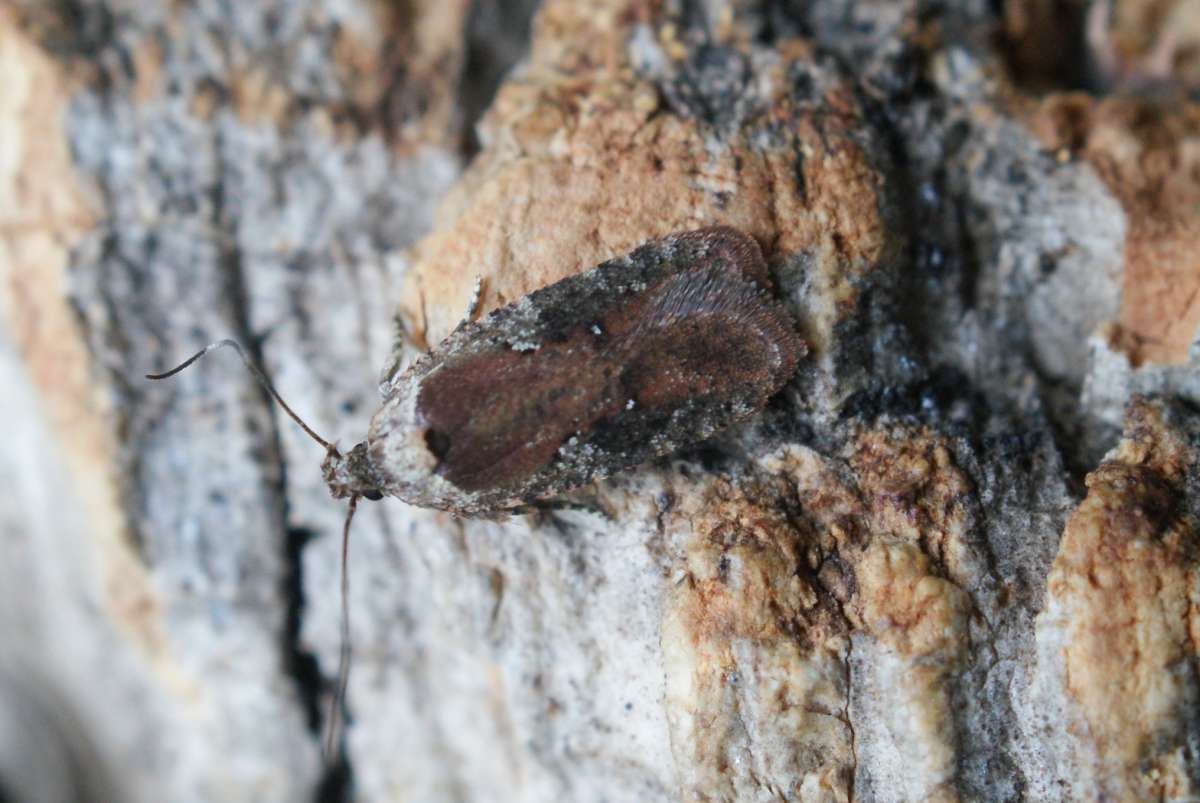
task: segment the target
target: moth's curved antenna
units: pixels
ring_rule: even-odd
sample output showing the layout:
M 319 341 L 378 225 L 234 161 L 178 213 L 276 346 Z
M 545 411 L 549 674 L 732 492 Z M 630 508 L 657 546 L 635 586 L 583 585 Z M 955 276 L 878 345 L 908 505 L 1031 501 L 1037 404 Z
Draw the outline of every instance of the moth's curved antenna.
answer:
M 309 436 L 329 451 L 336 451 L 334 445 L 314 432 L 284 401 L 264 374 L 245 353 L 238 341 L 226 338 L 212 343 L 177 366 L 165 372 L 156 374 L 145 374 L 145 378 L 152 380 L 161 380 L 174 376 L 214 350 L 224 347 L 231 347 L 236 351 L 246 367 L 282 408 Z
M 327 762 L 332 760 L 334 743 L 341 726 L 349 674 L 351 653 L 348 596 L 348 554 L 350 529 L 360 495 L 350 495 L 348 510 L 343 529 L 341 559 L 341 597 L 340 650 L 337 685 L 331 701 L 325 745 L 325 755 Z M 285 412 L 312 438 L 326 448 L 327 452 L 337 454 L 336 447 L 313 431 L 284 401 L 262 371 L 251 361 L 237 341 L 227 338 L 212 343 L 172 369 L 162 373 L 144 375 L 149 380 L 161 380 L 174 376 L 214 350 L 224 347 L 229 347 L 235 350 L 247 368 Z
M 327 761 L 332 760 L 335 738 L 340 728 L 348 683 L 351 653 L 349 608 L 348 603 L 348 550 L 350 528 L 357 506 L 359 495 L 352 495 L 349 500 L 349 506 L 343 529 L 341 564 L 341 597 L 340 650 L 337 686 L 330 705 L 325 746 L 325 757 Z

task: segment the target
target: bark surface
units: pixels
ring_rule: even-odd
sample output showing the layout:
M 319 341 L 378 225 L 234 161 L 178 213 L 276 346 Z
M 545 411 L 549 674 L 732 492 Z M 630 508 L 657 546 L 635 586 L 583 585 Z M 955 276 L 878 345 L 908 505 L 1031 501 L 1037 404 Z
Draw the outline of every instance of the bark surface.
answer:
M 0 457 L 0 639 L 0 792 L 95 800 L 641 801 L 1192 799 L 1200 796 L 1200 75 L 1193 0 L 1150 14 L 1138 3 L 729 2 L 269 0 L 7 2 L 0 13 L 0 408 L 10 426 Z M 809 351 L 792 381 L 759 418 L 684 452 L 571 494 L 572 508 L 498 519 L 457 518 L 390 500 L 359 505 L 348 566 L 354 652 L 345 735 L 331 764 L 319 754 L 338 653 L 340 531 L 345 511 L 321 485 L 321 450 L 276 409 L 231 353 L 218 352 L 166 384 L 142 380 L 223 336 L 242 340 L 290 404 L 325 438 L 357 443 L 378 403 L 377 380 L 455 327 L 481 278 L 483 312 L 659 237 L 711 225 L 732 225 L 755 237 Z

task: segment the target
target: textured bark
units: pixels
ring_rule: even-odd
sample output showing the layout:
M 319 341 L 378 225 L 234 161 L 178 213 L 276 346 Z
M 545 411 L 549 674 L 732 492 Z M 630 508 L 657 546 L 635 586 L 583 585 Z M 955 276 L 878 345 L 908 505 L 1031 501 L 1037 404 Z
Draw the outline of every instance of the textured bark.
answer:
M 101 800 L 877 800 L 1191 799 L 1200 796 L 1200 116 L 1190 27 L 1136 34 L 1144 3 L 1118 3 L 1111 19 L 1077 3 L 972 3 L 926 9 L 913 2 L 665 2 L 545 0 L 539 8 L 486 2 L 65 0 L 0 8 L 0 373 L 8 432 L 0 463 L 7 493 L 0 505 L 0 787 Z M 485 311 L 663 235 L 720 223 L 755 236 L 810 352 L 789 385 L 758 419 L 686 452 L 582 489 L 569 509 L 497 519 L 457 518 L 388 500 L 360 505 L 349 558 L 354 660 L 341 758 L 326 767 L 318 748 L 338 652 L 338 541 L 344 512 L 320 483 L 321 450 L 290 423 L 229 353 L 218 352 L 166 385 L 141 379 L 223 336 L 243 340 L 291 405 L 327 438 L 357 443 L 376 404 L 376 378 L 455 326 L 481 278 Z M 1061 15 L 1065 59 L 1039 57 L 1053 15 Z

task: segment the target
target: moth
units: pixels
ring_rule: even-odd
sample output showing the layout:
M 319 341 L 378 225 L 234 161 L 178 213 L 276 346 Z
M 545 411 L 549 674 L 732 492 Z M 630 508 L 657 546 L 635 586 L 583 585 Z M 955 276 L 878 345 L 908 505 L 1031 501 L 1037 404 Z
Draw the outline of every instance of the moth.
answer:
M 535 291 L 477 321 L 464 320 L 444 341 L 383 387 L 383 403 L 371 422 L 367 437 L 345 454 L 312 430 L 283 400 L 234 340 L 216 342 L 168 372 L 146 375 L 153 380 L 174 375 L 217 347 L 231 345 L 286 413 L 327 450 L 322 472 L 333 497 L 350 499 L 342 540 L 343 651 L 327 746 L 332 751 L 337 707 L 346 687 L 349 656 L 346 561 L 350 524 L 359 499 L 392 496 L 415 505 L 471 516 L 508 511 L 594 481 L 697 442 L 760 411 L 791 377 L 806 349 L 783 305 L 772 296 L 769 274 L 757 241 L 737 229 L 718 226 L 677 234 L 645 243 L 627 255 Z
M 648 242 L 629 254 L 531 293 L 475 322 L 465 321 L 435 349 L 386 386 L 383 404 L 372 420 L 367 438 L 344 455 L 332 448 L 323 462 L 324 478 L 335 498 L 394 496 L 415 505 L 470 515 L 501 511 L 572 489 L 699 441 L 759 411 L 793 374 L 804 347 L 784 306 L 771 296 L 769 274 L 756 241 L 730 227 L 713 227 Z
M 758 412 L 792 375 L 806 349 L 783 305 L 771 296 L 769 274 L 756 240 L 736 229 L 720 225 L 649 241 L 627 255 L 535 291 L 477 321 L 464 320 L 443 342 L 383 387 L 384 403 L 372 419 L 367 438 L 345 454 L 308 427 L 275 392 L 270 382 L 232 340 L 216 342 L 169 372 L 146 375 L 153 380 L 174 375 L 218 346 L 232 345 L 284 410 L 327 450 L 322 472 L 333 497 L 378 499 L 390 495 L 414 505 L 469 515 L 508 510 L 588 483 L 697 442 Z

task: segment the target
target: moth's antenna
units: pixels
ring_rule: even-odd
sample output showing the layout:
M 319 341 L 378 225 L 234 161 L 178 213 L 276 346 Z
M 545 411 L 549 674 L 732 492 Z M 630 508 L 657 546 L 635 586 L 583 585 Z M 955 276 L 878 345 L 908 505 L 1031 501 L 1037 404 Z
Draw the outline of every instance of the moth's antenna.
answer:
M 341 724 L 341 716 L 344 709 L 350 665 L 351 650 L 349 609 L 348 604 L 348 551 L 350 527 L 357 507 L 359 495 L 351 495 L 348 510 L 343 530 L 341 565 L 341 599 L 340 652 L 337 685 L 330 707 L 325 748 L 325 756 L 327 761 L 332 759 L 335 738 Z
M 337 686 L 331 702 L 325 746 L 326 760 L 332 759 L 334 742 L 340 727 L 348 683 L 351 653 L 348 596 L 348 554 L 350 529 L 360 496 L 356 494 L 350 497 L 348 510 L 343 529 L 341 561 L 341 598 L 340 651 Z M 144 375 L 149 380 L 161 380 L 174 376 L 214 350 L 223 347 L 231 347 L 236 351 L 246 367 L 288 415 L 312 438 L 326 448 L 328 452 L 336 454 L 336 447 L 313 431 L 285 402 L 261 370 L 248 357 L 239 343 L 231 339 L 223 339 L 210 344 L 177 366 L 163 373 Z
M 263 372 L 247 356 L 239 343 L 231 339 L 223 339 L 210 344 L 177 366 L 163 373 L 155 374 L 146 374 L 145 378 L 152 380 L 160 380 L 168 378 L 180 372 L 211 352 L 222 347 L 230 347 L 235 350 L 247 368 L 289 416 L 312 438 L 329 451 L 335 451 L 335 446 L 315 433 L 287 404 L 274 388 Z

